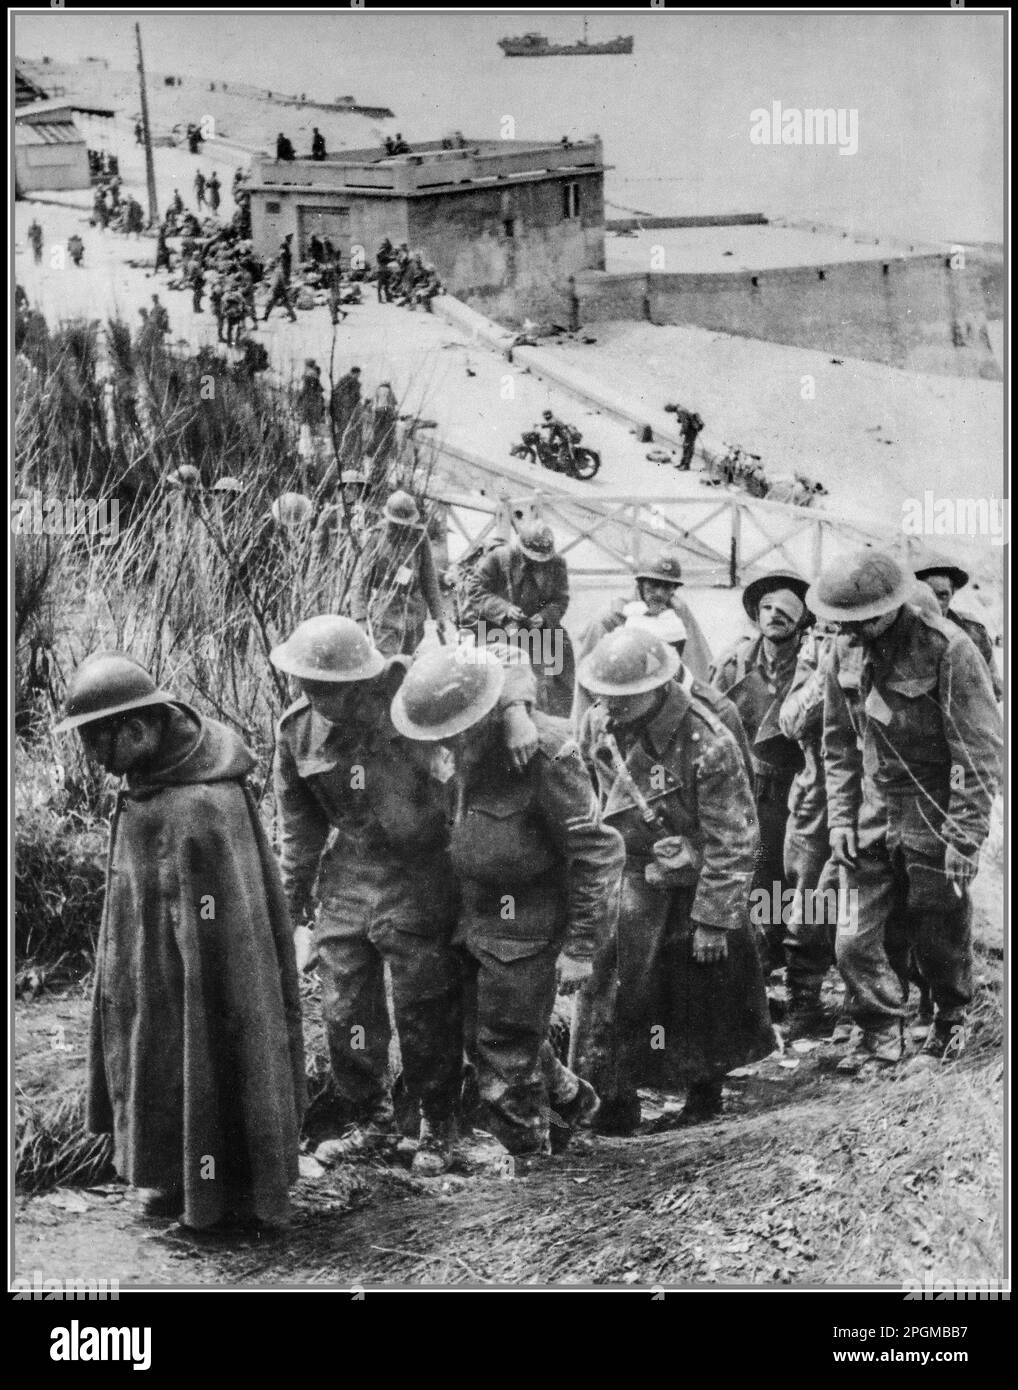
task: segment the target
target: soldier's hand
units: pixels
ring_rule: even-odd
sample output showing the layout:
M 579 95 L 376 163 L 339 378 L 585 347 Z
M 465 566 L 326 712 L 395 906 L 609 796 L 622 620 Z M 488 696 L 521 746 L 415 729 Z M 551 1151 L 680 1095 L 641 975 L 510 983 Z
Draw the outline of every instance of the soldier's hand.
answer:
M 512 604 L 506 604 L 506 620 L 519 626 L 527 622 L 527 616 L 519 606 Z
M 946 849 L 945 860 L 945 874 L 947 879 L 953 886 L 959 898 L 967 885 L 974 879 L 978 869 L 978 851 L 970 856 L 966 856 L 953 846 L 949 844 Z
M 556 982 L 558 994 L 569 995 L 577 991 L 586 979 L 590 977 L 593 971 L 593 963 L 589 960 L 576 960 L 565 954 L 561 954 L 556 961 Z
M 857 833 L 853 827 L 835 827 L 830 830 L 829 841 L 832 857 L 836 863 L 854 865 L 856 861 L 858 852 Z
M 529 715 L 525 702 L 516 702 L 506 707 L 503 717 L 505 743 L 511 765 L 514 771 L 522 773 L 538 750 L 539 742 L 538 729 Z
M 317 954 L 313 945 L 311 929 L 306 925 L 300 925 L 293 932 L 297 969 L 299 973 L 310 969 L 317 960 Z
M 719 929 L 697 924 L 695 927 L 692 944 L 693 959 L 699 963 L 713 963 L 722 961 L 727 958 L 728 952 L 726 931 Z

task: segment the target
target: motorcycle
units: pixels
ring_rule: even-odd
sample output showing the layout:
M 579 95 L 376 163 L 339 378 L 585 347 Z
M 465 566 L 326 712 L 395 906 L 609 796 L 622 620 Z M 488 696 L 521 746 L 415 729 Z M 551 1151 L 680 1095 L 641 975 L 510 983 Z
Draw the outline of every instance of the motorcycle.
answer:
M 555 448 L 551 447 L 538 430 L 522 432 L 521 442 L 510 449 L 511 456 L 537 463 L 551 471 L 560 472 L 581 480 L 589 480 L 597 474 L 601 465 L 600 454 L 595 450 L 580 446 L 582 435 L 580 431 L 568 426 L 569 440 L 559 438 Z

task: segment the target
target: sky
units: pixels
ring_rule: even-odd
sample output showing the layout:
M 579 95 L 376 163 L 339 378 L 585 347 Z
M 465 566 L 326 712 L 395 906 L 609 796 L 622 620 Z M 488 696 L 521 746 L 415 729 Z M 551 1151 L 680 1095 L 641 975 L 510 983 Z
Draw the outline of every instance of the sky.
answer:
M 633 34 L 633 56 L 509 60 L 497 49 L 497 38 L 533 29 L 563 41 L 582 34 L 582 12 L 513 11 L 481 12 L 264 11 L 84 13 L 62 10 L 13 16 L 17 55 L 63 61 L 104 56 L 113 68 L 134 68 L 134 18 L 140 19 L 149 71 L 221 78 L 328 99 L 351 93 L 362 103 L 389 105 L 409 140 L 431 138 L 456 128 L 476 137 L 497 135 L 509 116 L 519 139 L 600 133 L 611 170 L 606 190 L 615 207 L 653 213 L 760 211 L 933 240 L 1003 240 L 1004 195 L 1004 17 L 948 8 L 925 14 L 615 12 L 588 10 L 591 39 Z M 829 146 L 760 145 L 750 141 L 754 110 L 772 110 L 775 101 L 784 109 L 820 107 L 857 113 L 858 149 L 848 156 Z

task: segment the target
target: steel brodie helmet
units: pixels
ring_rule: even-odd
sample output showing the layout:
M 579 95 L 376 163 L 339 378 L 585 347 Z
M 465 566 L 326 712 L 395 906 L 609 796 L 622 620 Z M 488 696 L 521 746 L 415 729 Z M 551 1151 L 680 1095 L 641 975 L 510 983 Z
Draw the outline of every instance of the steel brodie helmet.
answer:
M 88 723 L 95 722 L 136 709 L 175 702 L 174 696 L 158 688 L 149 673 L 138 663 L 124 653 L 100 651 L 87 658 L 71 677 L 65 700 L 62 720 L 54 727 L 57 733 L 68 732 Z
M 427 653 L 413 664 L 392 702 L 391 717 L 396 729 L 407 737 L 421 741 L 440 741 L 465 731 L 476 724 L 496 706 L 505 684 L 505 669 L 496 656 L 489 651 L 467 644 L 459 647 L 447 647 Z
M 277 668 L 300 679 L 337 683 L 372 679 L 382 672 L 386 664 L 385 657 L 375 649 L 364 631 L 350 618 L 331 615 L 322 615 L 303 621 L 285 642 L 274 648 L 269 658 Z
M 534 562 L 543 563 L 550 561 L 555 555 L 555 539 L 551 528 L 545 523 L 538 522 L 534 524 L 520 527 L 518 534 L 518 542 L 521 552 Z
M 402 490 L 397 490 L 388 497 L 383 508 L 383 516 L 386 521 L 393 525 L 415 529 L 425 529 L 416 501 L 410 494 Z
M 969 574 L 949 557 L 942 552 L 924 551 L 913 560 L 912 571 L 916 578 L 924 581 L 935 575 L 942 575 L 948 577 L 956 591 L 964 587 L 969 583 Z
M 914 582 L 912 575 L 892 554 L 868 548 L 836 560 L 824 569 L 809 590 L 806 601 L 811 610 L 825 620 L 839 622 L 855 622 L 866 621 L 886 614 L 909 602 Z
M 677 674 L 680 659 L 674 648 L 651 633 L 634 627 L 626 626 L 604 635 L 590 654 L 580 662 L 577 674 L 578 683 L 592 695 L 610 697 L 643 694 L 663 686 Z

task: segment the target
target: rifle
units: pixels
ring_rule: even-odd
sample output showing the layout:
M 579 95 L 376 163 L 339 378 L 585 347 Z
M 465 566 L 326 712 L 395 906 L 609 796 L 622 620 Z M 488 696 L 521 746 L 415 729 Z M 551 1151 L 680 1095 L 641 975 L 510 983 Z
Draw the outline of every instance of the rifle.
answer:
M 660 831 L 666 835 L 670 834 L 670 829 L 661 816 L 649 803 L 630 774 L 614 736 L 605 730 L 602 735 L 603 741 L 611 759 L 614 772 L 625 790 L 631 797 L 645 824 L 650 828 Z
M 602 737 L 618 780 L 629 795 L 646 826 L 660 837 L 652 845 L 654 860 L 645 870 L 646 881 L 653 887 L 662 888 L 688 886 L 696 881 L 702 863 L 701 856 L 685 836 L 677 835 L 661 814 L 650 804 L 630 774 L 614 736 L 604 730 Z

